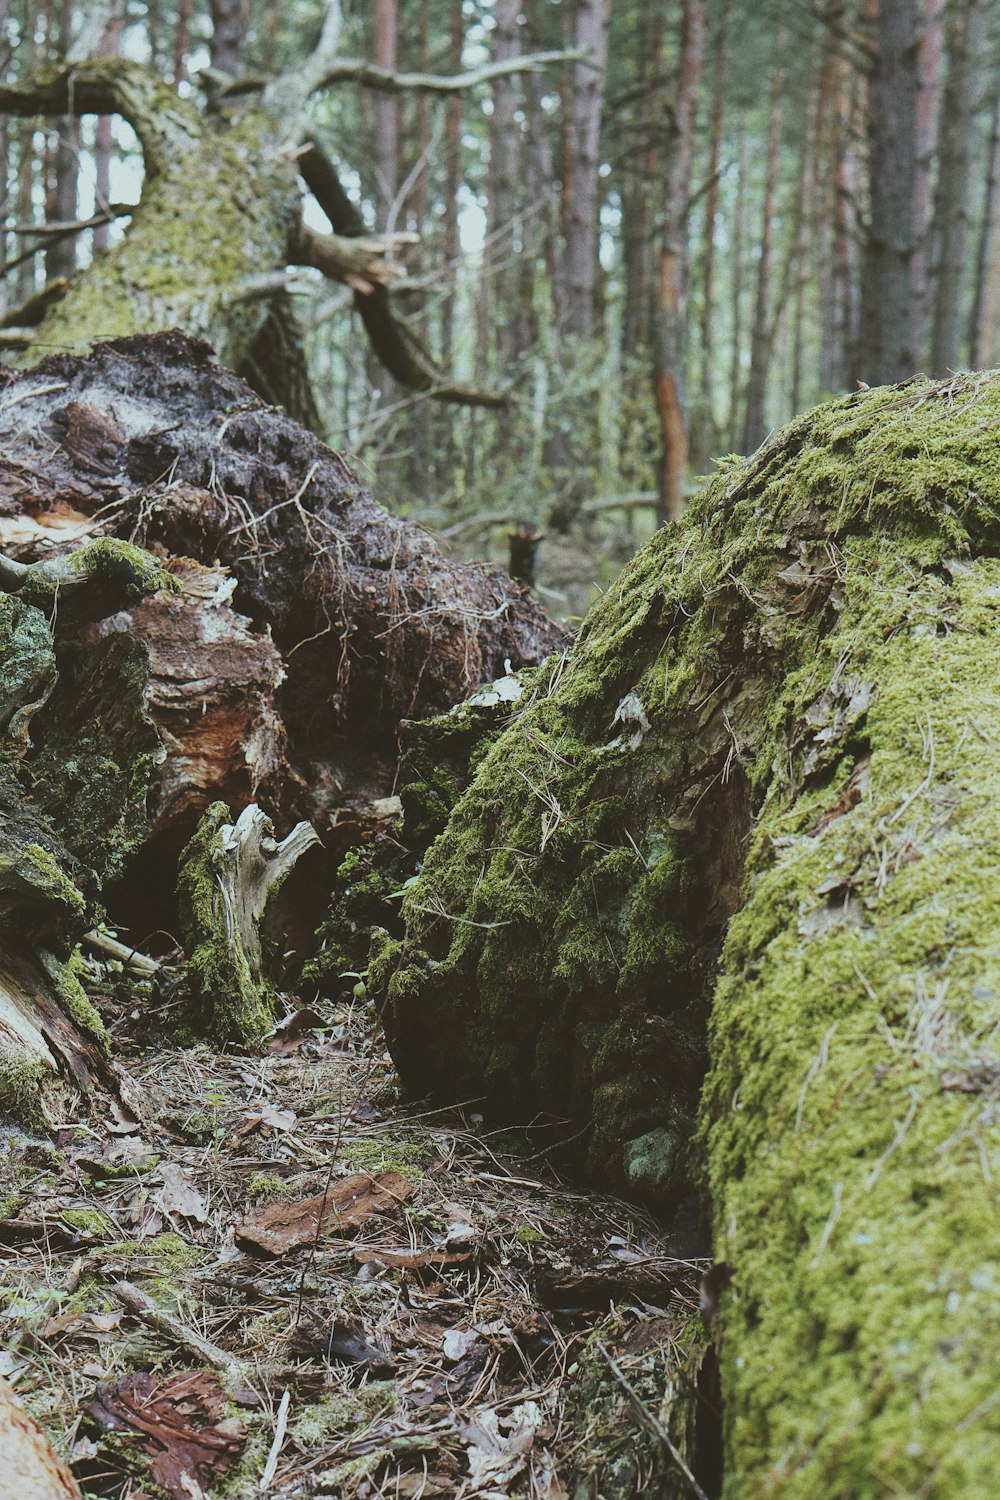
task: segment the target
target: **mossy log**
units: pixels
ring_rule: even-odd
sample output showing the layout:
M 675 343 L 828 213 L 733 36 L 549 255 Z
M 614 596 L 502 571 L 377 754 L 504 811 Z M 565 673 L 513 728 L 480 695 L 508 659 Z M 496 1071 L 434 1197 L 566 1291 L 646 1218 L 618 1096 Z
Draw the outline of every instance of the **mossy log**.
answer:
M 370 980 L 383 992 L 392 1051 L 411 1088 L 443 1098 L 486 1096 L 495 1115 L 560 1116 L 567 1138 L 582 1130 L 588 1169 L 669 1209 L 687 1194 L 707 1197 L 713 1226 L 728 1497 L 993 1496 L 1000 1467 L 998 1133 L 1000 961 L 997 632 L 1000 598 L 1000 377 L 974 376 L 854 393 L 787 426 L 747 461 L 727 461 L 681 523 L 658 532 L 591 614 L 565 664 L 531 673 L 506 729 L 473 756 L 471 779 L 405 898 L 406 938 L 378 944 Z
M 272 991 L 264 973 L 260 928 L 269 900 L 276 894 L 303 853 L 319 839 L 309 824 L 300 821 L 280 843 L 275 840 L 272 821 L 255 804 L 244 808 L 234 823 L 226 804 L 216 803 L 206 811 L 192 840 L 180 858 L 178 894 L 181 929 L 189 961 L 187 975 L 203 1004 L 210 1033 L 219 1043 L 234 1042 L 251 1047 L 259 1044 L 273 1025 Z
M 148 658 L 142 643 L 120 637 L 88 644 L 81 639 L 83 624 L 133 603 L 147 593 L 176 586 L 151 556 L 122 541 L 101 538 L 58 558 L 27 566 L 0 557 L 0 918 L 0 1113 L 38 1120 L 62 1114 L 67 1090 L 87 1092 L 96 1081 L 121 1096 L 124 1083 L 108 1061 L 107 1035 L 71 964 L 74 945 L 99 914 L 99 895 L 146 834 L 145 800 L 153 768 L 164 752 L 145 706 Z

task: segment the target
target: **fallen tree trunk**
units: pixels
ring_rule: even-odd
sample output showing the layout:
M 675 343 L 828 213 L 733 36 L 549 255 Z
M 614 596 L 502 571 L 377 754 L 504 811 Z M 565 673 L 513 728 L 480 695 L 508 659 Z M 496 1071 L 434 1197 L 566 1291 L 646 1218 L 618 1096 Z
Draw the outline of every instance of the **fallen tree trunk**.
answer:
M 727 465 L 679 525 L 657 533 L 589 617 L 563 671 L 529 674 L 504 730 L 475 758 L 475 771 L 405 898 L 406 937 L 377 943 L 369 980 L 384 996 L 392 1053 L 411 1088 L 443 1098 L 484 1096 L 497 1117 L 554 1115 L 593 1175 L 639 1192 L 665 1210 L 708 1191 L 717 1265 L 707 1300 L 717 1319 L 725 1412 L 728 1496 L 993 1495 L 1000 1448 L 994 1372 L 1000 1355 L 996 1096 L 1000 1085 L 996 755 L 1000 726 L 995 666 L 1000 575 L 1000 380 L 978 376 L 855 393 L 788 426 L 748 461 Z
M 450 562 L 425 532 L 376 506 L 343 459 L 217 364 L 205 343 L 172 334 L 104 342 L 86 359 L 57 355 L 28 373 L 10 377 L 0 400 L 0 546 L 19 557 L 47 556 L 96 531 L 134 539 L 166 558 L 184 589 L 180 596 L 146 602 L 107 620 L 100 630 L 138 634 L 152 647 L 152 713 L 170 750 L 154 793 L 152 812 L 158 831 L 172 829 L 175 854 L 208 804 L 219 798 L 238 808 L 255 799 L 281 820 L 309 819 L 337 851 L 333 824 L 391 793 L 397 770 L 399 720 L 441 711 L 504 668 L 540 661 L 561 637 L 529 591 L 498 570 Z

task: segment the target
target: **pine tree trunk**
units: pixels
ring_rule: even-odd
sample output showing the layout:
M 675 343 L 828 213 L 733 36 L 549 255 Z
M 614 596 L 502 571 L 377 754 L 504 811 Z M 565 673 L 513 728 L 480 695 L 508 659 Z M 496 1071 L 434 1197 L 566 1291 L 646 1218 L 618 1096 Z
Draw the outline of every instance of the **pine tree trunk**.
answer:
M 938 254 L 936 272 L 930 366 L 934 373 L 942 375 L 964 363 L 967 320 L 963 316 L 970 209 L 971 166 L 978 100 L 978 73 L 986 36 L 986 12 L 982 0 L 955 0 L 948 37 L 948 68 L 940 121 L 938 190 L 935 208 Z
M 940 72 L 943 47 L 946 0 L 924 0 L 918 68 L 916 119 L 916 157 L 914 191 L 914 229 L 915 247 L 912 264 L 914 347 L 919 356 L 926 347 L 931 307 L 930 266 L 931 206 L 932 172 L 941 102 Z
M 870 224 L 865 250 L 864 303 L 860 360 L 862 376 L 871 385 L 904 379 L 913 374 L 918 362 L 912 282 L 912 262 L 916 247 L 914 203 L 917 165 L 917 18 L 913 0 L 880 0 L 876 26 L 870 110 L 870 157 L 871 195 Z
M 771 351 L 770 326 L 772 290 L 771 284 L 778 173 L 782 126 L 782 116 L 785 75 L 783 63 L 779 60 L 772 75 L 769 108 L 767 153 L 752 332 L 750 371 L 747 385 L 746 410 L 743 437 L 743 450 L 748 453 L 758 446 L 766 432 L 766 397 Z M 775 49 L 780 60 L 784 38 L 779 38 Z
M 608 0 L 573 0 L 572 21 L 572 44 L 591 56 L 587 65 L 574 65 L 568 115 L 566 175 L 564 182 L 565 220 L 565 243 L 562 269 L 563 301 L 560 321 L 564 332 L 587 338 L 594 330 L 599 201 L 598 152 L 607 48 L 609 11 Z
M 719 429 L 715 414 L 714 368 L 715 358 L 715 297 L 716 237 L 719 196 L 719 182 L 728 60 L 730 0 L 722 0 L 714 46 L 707 172 L 708 180 L 705 202 L 701 263 L 700 366 L 699 403 L 692 421 L 692 461 L 696 472 L 704 472 L 710 460 L 718 451 Z
M 997 356 L 1000 333 L 1000 92 L 998 90 L 993 109 L 993 122 L 988 156 L 987 176 L 977 258 L 974 298 L 970 322 L 971 363 L 973 368 L 990 368 Z
M 661 445 L 658 512 L 663 520 L 677 519 L 683 507 L 688 455 L 688 431 L 684 397 L 684 367 L 686 354 L 687 204 L 690 188 L 697 96 L 701 78 L 704 45 L 705 11 L 703 0 L 683 0 L 675 110 L 676 134 L 671 148 L 666 179 L 664 232 L 659 251 L 659 275 L 653 322 L 654 374 L 656 401 L 660 422 Z

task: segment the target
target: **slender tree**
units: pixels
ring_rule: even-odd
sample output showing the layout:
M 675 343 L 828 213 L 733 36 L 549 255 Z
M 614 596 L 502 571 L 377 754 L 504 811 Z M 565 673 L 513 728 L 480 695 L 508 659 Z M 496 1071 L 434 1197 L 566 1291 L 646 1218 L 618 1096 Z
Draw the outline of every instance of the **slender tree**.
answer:
M 599 178 L 599 141 L 607 47 L 610 0 L 572 0 L 572 44 L 587 56 L 573 67 L 572 90 L 567 118 L 567 156 L 564 186 L 565 206 L 565 241 L 562 271 L 563 285 L 562 328 L 569 333 L 589 337 L 594 328 L 598 227 Z
M 771 328 L 772 275 L 785 76 L 783 57 L 783 41 L 779 40 L 776 50 L 776 60 L 771 79 L 765 172 L 751 346 L 751 360 L 747 388 L 743 443 L 744 451 L 749 452 L 756 448 L 766 434 L 765 405 L 772 339 Z
M 918 58 L 917 13 L 912 0 L 880 0 L 874 29 L 870 113 L 870 220 L 865 249 L 864 306 L 860 363 L 862 376 L 870 385 L 896 381 L 913 375 L 918 360 L 912 284 L 912 263 L 916 245 L 914 210 L 917 157 L 917 68 Z
M 969 341 L 973 368 L 991 367 L 997 357 L 1000 332 L 1000 87 L 997 88 L 993 104 L 991 133 L 982 216 L 977 256 L 974 294 L 970 322 Z
M 682 509 L 689 445 L 683 386 L 686 321 L 686 251 L 696 104 L 703 63 L 705 20 L 704 0 L 683 0 L 675 111 L 675 131 L 668 158 L 666 181 L 664 225 L 659 252 L 658 283 L 654 315 L 654 379 L 661 438 L 659 482 L 659 512 L 664 519 L 677 519 Z
M 930 361 L 932 371 L 940 375 L 961 365 L 966 352 L 964 340 L 967 324 L 963 316 L 970 225 L 972 148 L 978 97 L 979 66 L 986 35 L 986 13 L 984 0 L 952 0 L 949 34 L 948 69 L 940 120 L 938 188 L 935 207 L 938 251 Z

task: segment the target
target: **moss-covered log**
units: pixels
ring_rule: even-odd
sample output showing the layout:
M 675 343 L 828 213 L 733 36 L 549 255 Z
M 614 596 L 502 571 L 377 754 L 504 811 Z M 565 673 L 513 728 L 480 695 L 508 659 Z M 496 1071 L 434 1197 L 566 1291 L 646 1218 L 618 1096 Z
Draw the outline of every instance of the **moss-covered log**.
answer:
M 1000 1462 L 997 1139 L 1000 1022 L 997 629 L 1000 600 L 1000 378 L 968 377 L 855 393 L 789 425 L 749 460 L 726 463 L 681 524 L 658 533 L 590 616 L 565 666 L 537 671 L 508 728 L 474 759 L 472 778 L 405 899 L 406 939 L 378 945 L 371 977 L 384 988 L 393 1051 L 410 1086 L 445 1096 L 486 1094 L 497 1114 L 552 1112 L 585 1133 L 590 1169 L 668 1204 L 708 1183 L 721 1301 L 718 1324 L 726 1418 L 727 1496 L 991 1496 Z
M 96 1080 L 119 1091 L 119 1081 L 107 1061 L 107 1038 L 98 1015 L 87 1000 L 71 963 L 74 945 L 99 914 L 98 900 L 106 882 L 116 877 L 146 832 L 145 801 L 152 770 L 164 752 L 145 706 L 148 657 L 141 643 L 121 637 L 86 645 L 80 638 L 82 624 L 131 604 L 149 592 L 176 586 L 153 558 L 125 542 L 102 538 L 59 558 L 26 567 L 0 557 L 0 1067 L 0 1114 L 39 1118 L 59 1109 L 67 1088 L 86 1091 Z

